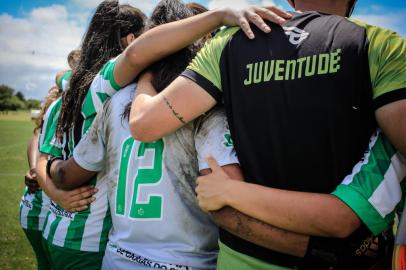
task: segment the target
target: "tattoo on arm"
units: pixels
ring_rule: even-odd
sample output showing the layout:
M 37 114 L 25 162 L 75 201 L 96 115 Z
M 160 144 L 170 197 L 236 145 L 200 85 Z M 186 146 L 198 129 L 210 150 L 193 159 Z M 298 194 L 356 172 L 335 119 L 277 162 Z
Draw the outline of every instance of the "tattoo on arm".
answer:
M 164 95 L 163 98 L 166 104 L 172 112 L 175 117 L 183 124 L 186 124 L 186 122 L 185 122 L 183 117 L 177 112 L 175 110 L 169 101 Z

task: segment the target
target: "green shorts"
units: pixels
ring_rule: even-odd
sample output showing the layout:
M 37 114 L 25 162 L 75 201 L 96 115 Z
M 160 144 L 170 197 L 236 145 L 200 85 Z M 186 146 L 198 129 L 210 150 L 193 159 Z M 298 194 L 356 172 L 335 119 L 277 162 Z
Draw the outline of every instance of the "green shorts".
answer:
M 100 252 L 88 252 L 75 250 L 61 247 L 51 244 L 43 238 L 42 240 L 44 245 L 45 251 L 51 263 L 52 269 L 59 270 L 97 270 L 101 269 L 104 251 Z
M 219 253 L 217 261 L 217 270 L 236 270 L 234 269 L 243 270 L 253 270 L 251 269 L 260 270 L 289 270 L 291 269 L 271 264 L 235 251 L 219 241 Z
M 33 249 L 36 256 L 37 262 L 38 270 L 49 270 L 51 269 L 50 262 L 49 262 L 45 251 L 42 244 L 42 232 L 37 230 L 23 229 L 23 230 Z

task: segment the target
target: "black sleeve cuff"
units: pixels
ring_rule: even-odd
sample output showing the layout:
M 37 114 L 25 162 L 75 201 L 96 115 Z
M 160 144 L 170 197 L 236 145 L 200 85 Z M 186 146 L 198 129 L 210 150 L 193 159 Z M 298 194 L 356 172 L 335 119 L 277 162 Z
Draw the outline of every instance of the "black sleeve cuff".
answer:
M 391 91 L 380 96 L 375 99 L 373 103 L 374 105 L 374 109 L 376 110 L 383 106 L 393 102 L 398 101 L 404 99 L 406 99 L 406 88 L 402 88 L 397 90 Z
M 203 76 L 190 69 L 187 69 L 180 75 L 187 78 L 191 80 L 197 84 L 210 94 L 218 103 L 222 103 L 222 91 L 219 89 L 210 81 Z

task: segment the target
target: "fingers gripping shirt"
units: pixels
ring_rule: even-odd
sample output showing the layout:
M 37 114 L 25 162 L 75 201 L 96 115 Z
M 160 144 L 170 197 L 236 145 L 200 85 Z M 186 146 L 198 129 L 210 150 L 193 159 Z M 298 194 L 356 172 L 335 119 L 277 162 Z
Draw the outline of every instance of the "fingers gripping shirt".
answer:
M 115 256 L 115 261 L 133 262 L 134 267 L 157 265 L 178 265 L 176 269 L 185 269 L 189 267 L 201 269 L 214 269 L 217 252 L 217 228 L 207 215 L 199 209 L 194 191 L 198 170 L 206 167 L 204 160 L 208 154 L 212 154 L 222 165 L 238 163 L 231 145 L 225 143 L 229 133 L 223 111 L 215 111 L 160 140 L 148 143 L 142 143 L 134 140 L 131 136 L 128 125 L 128 119 L 122 118 L 122 114 L 126 105 L 131 102 L 135 86 L 128 86 L 117 94 L 107 103 L 103 112 L 97 115 L 95 124 L 74 151 L 74 159 L 82 167 L 89 170 L 101 170 L 97 179 L 107 179 L 109 202 L 112 211 L 113 227 L 110 233 L 107 256 Z
M 111 226 L 111 218 L 110 211 L 107 200 L 107 186 L 106 182 L 94 177 L 87 183 L 95 186 L 99 190 L 96 196 L 96 200 L 84 211 L 76 213 L 71 213 L 66 211 L 53 202 L 51 204 L 51 211 L 48 216 L 43 235 L 50 242 L 55 245 L 77 250 L 96 252 L 104 250 L 106 246 L 108 233 Z M 112 59 L 105 64 L 93 81 L 84 100 L 82 107 L 81 116 L 78 122 L 69 132 L 63 134 L 61 141 L 54 137 L 52 140 L 53 144 L 52 155 L 56 156 L 60 156 L 67 160 L 72 155 L 75 147 L 79 142 L 83 135 L 86 134 L 93 122 L 98 112 L 106 101 L 120 89 L 114 79 L 114 68 L 116 59 Z M 56 120 L 53 127 L 56 128 Z

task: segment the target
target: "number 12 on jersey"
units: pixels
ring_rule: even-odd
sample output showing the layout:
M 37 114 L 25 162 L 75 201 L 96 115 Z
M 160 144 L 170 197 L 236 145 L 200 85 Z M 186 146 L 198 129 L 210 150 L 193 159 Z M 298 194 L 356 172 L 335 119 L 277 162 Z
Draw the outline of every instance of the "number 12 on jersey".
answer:
M 134 180 L 133 187 L 130 209 L 129 213 L 129 217 L 135 219 L 158 219 L 162 218 L 162 201 L 163 199 L 161 195 L 148 195 L 148 202 L 144 203 L 139 203 L 139 192 L 142 186 L 157 184 L 161 181 L 162 177 L 164 143 L 162 139 L 151 143 L 141 143 L 137 150 L 136 148 L 134 139 L 131 137 L 124 141 L 121 152 L 121 156 L 116 196 L 116 215 L 124 216 L 126 213 L 127 178 L 129 174 L 129 163 L 134 152 L 137 151 L 137 158 L 140 162 L 145 157 L 147 152 L 153 152 L 153 162 L 152 167 L 145 167 L 139 166 Z

